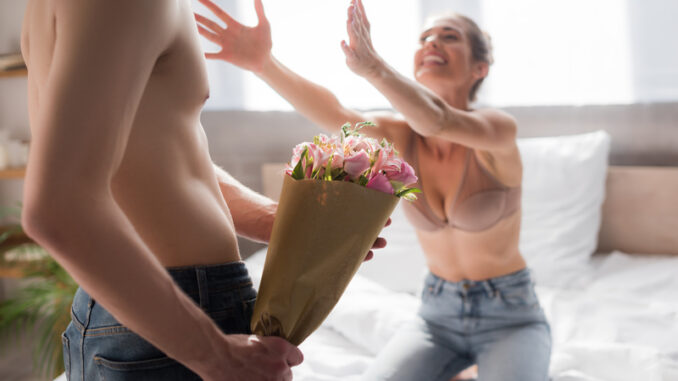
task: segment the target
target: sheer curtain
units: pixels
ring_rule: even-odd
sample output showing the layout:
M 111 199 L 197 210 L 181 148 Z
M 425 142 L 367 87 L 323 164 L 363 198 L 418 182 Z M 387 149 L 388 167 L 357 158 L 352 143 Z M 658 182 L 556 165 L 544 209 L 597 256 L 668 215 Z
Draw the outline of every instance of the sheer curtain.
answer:
M 451 10 L 469 15 L 493 36 L 495 62 L 479 96 L 479 103 L 496 106 L 544 105 L 616 104 L 678 100 L 678 52 L 673 49 L 678 29 L 671 16 L 678 13 L 678 0 L 363 0 L 371 22 L 375 48 L 393 67 L 409 77 L 412 72 L 412 59 L 420 30 L 428 16 Z M 365 81 L 346 68 L 339 42 L 346 38 L 345 23 L 348 0 L 264 0 L 264 5 L 272 26 L 274 55 L 293 70 L 333 91 L 345 105 L 362 109 L 389 108 L 388 102 Z M 258 110 L 290 110 L 291 106 L 255 76 L 222 62 L 209 62 L 208 67 L 212 92 L 207 108 Z M 238 19 L 249 25 L 256 23 L 252 0 L 216 0 Z M 205 50 L 214 50 L 214 46 L 203 40 Z M 196 0 L 195 9 L 203 11 Z

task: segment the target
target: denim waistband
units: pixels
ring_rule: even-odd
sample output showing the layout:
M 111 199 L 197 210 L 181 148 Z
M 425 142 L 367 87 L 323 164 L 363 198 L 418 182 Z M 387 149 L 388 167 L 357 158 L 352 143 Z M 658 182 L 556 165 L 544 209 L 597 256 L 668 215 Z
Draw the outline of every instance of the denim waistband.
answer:
M 528 267 L 515 272 L 500 276 L 483 280 L 463 280 L 455 282 L 448 281 L 430 272 L 426 278 L 425 283 L 431 292 L 438 293 L 444 291 L 454 291 L 466 294 L 474 292 L 483 291 L 493 295 L 497 290 L 517 284 L 531 282 L 531 273 Z
M 252 282 L 244 262 L 233 262 L 224 264 L 187 266 L 183 267 L 171 267 L 166 269 L 179 288 L 205 310 L 208 311 L 212 308 L 220 308 L 227 304 L 239 303 L 240 298 L 253 297 L 257 294 L 252 287 Z M 95 302 L 85 290 L 79 288 L 74 297 L 72 308 L 74 317 L 82 328 L 87 328 L 90 324 L 90 314 L 96 315 L 96 325 L 105 326 L 118 323 L 114 317 Z
M 250 281 L 250 278 L 245 263 L 241 261 L 222 264 L 206 265 L 197 265 L 177 267 L 168 267 L 167 270 L 176 283 L 183 289 L 205 281 L 213 284 L 217 283 L 223 287 L 227 287 L 231 286 L 236 287 L 242 283 Z

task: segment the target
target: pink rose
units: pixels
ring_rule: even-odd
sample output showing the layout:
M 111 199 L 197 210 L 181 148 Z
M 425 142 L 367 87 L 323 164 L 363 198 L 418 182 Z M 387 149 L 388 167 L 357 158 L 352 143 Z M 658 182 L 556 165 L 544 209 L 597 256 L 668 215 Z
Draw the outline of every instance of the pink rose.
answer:
M 362 150 L 349 157 L 344 160 L 344 171 L 348 174 L 350 178 L 355 179 L 357 178 L 370 167 L 370 159 L 368 155 L 365 151 Z
M 417 182 L 418 179 L 414 172 L 414 170 L 407 162 L 397 159 L 400 163 L 400 167 L 398 171 L 386 170 L 385 173 L 387 177 L 390 181 L 396 181 L 403 184 L 403 186 L 408 186 Z
M 367 188 L 369 188 L 380 191 L 390 194 L 394 194 L 394 190 L 391 184 L 385 175 L 381 173 L 378 173 L 371 178 L 366 185 Z

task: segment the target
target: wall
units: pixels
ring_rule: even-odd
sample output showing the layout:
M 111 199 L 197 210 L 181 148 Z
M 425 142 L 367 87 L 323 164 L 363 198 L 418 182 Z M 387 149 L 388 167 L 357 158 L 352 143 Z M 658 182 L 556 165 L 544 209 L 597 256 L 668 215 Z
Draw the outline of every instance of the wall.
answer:
M 28 126 L 26 77 L 6 78 L 0 79 L 0 129 L 8 130 L 11 137 L 26 140 L 30 137 Z M 21 27 L 24 11 L 27 0 L 0 0 L 0 54 L 19 52 Z M 22 180 L 1 180 L 0 185 L 0 207 L 13 204 L 21 200 Z
M 574 134 L 603 129 L 612 135 L 610 162 L 614 165 L 643 165 L 678 166 L 678 103 L 659 103 L 655 104 L 588 106 L 517 107 L 504 109 L 518 119 L 519 137 L 530 137 Z M 257 190 L 261 190 L 260 165 L 267 162 L 285 162 L 289 160 L 293 146 L 299 142 L 311 139 L 313 135 L 323 131 L 298 114 L 289 112 L 205 111 L 201 117 L 210 143 L 210 152 L 214 161 L 222 166 L 245 184 Z
M 591 106 L 523 107 L 506 109 L 518 118 L 521 136 L 530 136 L 575 133 L 600 128 L 610 131 L 613 136 L 612 162 L 617 164 L 678 165 L 676 149 L 678 142 L 676 135 L 678 115 L 675 103 L 661 103 L 620 106 Z M 287 161 L 293 145 L 321 131 L 298 114 L 285 112 L 207 111 L 203 112 L 202 120 L 210 141 L 210 150 L 214 160 L 231 172 L 245 184 L 257 190 L 261 190 L 260 163 Z M 639 82 L 635 84 L 643 98 L 662 100 L 678 98 L 669 93 L 678 86 L 678 52 L 667 48 L 668 30 L 675 27 L 670 16 L 678 12 L 678 3 L 662 0 L 628 1 L 634 49 L 641 53 L 634 55 L 633 66 Z M 9 129 L 12 135 L 19 138 L 27 138 L 29 134 L 27 112 L 25 78 L 0 79 L 0 127 Z M 26 0 L 0 0 L 0 53 L 18 51 L 21 23 Z M 477 0 L 428 0 L 421 13 L 421 17 L 446 9 L 453 9 L 478 17 L 480 10 Z M 0 206 L 12 204 L 21 198 L 21 179 L 0 182 Z M 666 91 L 657 90 L 653 83 L 665 83 Z M 236 6 L 233 0 L 225 0 L 225 5 Z M 213 85 L 216 91 L 225 83 L 219 79 L 220 86 Z M 668 7 L 675 12 L 664 11 L 663 7 Z

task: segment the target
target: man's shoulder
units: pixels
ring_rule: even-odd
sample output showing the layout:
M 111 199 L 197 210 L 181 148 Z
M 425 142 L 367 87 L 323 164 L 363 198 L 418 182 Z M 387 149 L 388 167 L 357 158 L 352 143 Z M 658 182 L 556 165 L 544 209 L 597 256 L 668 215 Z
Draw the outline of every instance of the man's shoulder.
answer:
M 101 37 L 112 39 L 119 39 L 120 37 L 132 35 L 136 36 L 135 41 L 143 42 L 158 37 L 167 36 L 174 26 L 179 9 L 179 2 L 163 0 L 118 0 L 114 1 L 106 0 L 67 0 L 54 2 L 53 12 L 57 23 L 57 28 L 66 28 L 84 32 L 94 30 L 101 32 Z M 121 35 L 121 31 L 128 32 Z

